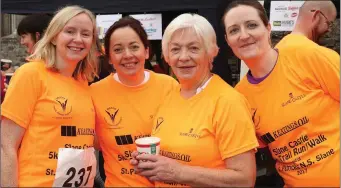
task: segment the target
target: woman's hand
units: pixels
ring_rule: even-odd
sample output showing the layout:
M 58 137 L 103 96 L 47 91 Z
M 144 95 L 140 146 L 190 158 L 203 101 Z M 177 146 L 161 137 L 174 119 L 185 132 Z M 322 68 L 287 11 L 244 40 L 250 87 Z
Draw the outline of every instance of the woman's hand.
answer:
M 133 159 L 131 160 L 131 164 L 136 167 L 135 168 L 135 172 L 138 174 L 147 178 L 151 181 L 172 182 L 178 182 L 178 180 L 181 176 L 181 170 L 183 166 L 175 160 L 159 155 L 144 154 L 138 155 L 138 153 L 133 152 L 132 155 Z
M 130 160 L 130 164 L 135 167 L 137 166 L 139 162 L 139 161 L 135 158 L 139 155 L 137 151 L 134 151 L 134 153 L 133 151 L 131 155 L 132 159 Z

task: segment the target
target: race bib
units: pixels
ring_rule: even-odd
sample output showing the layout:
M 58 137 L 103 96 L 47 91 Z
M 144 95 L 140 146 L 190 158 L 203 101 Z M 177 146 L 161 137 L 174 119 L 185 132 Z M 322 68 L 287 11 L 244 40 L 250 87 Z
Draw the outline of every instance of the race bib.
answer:
M 55 178 L 53 185 L 53 187 L 93 187 L 95 175 L 96 175 L 96 164 L 97 166 L 96 158 L 94 152 L 94 148 L 81 149 L 63 148 L 59 148 L 57 166 Z

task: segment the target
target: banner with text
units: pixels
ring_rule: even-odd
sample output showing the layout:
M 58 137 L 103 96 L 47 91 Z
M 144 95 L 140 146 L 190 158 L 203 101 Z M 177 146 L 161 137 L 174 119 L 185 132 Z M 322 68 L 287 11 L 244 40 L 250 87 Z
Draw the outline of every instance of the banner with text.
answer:
M 112 14 L 110 15 L 97 15 L 96 18 L 97 30 L 99 38 L 102 39 L 104 38 L 106 32 L 110 27 L 110 26 L 121 18 L 122 18 L 122 14 Z
M 295 25 L 299 12 L 299 8 L 303 5 L 304 1 L 271 1 L 270 14 L 270 24 L 271 22 L 272 31 L 292 31 Z
M 141 22 L 148 36 L 148 39 L 151 40 L 161 40 L 162 38 L 162 15 L 160 14 L 137 14 L 133 15 L 129 15 Z

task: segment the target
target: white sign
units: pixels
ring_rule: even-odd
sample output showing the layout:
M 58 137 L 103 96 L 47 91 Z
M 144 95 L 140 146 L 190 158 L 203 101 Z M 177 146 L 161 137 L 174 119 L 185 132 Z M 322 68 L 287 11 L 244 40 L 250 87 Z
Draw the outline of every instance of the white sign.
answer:
M 134 15 L 129 15 L 141 22 L 148 36 L 148 39 L 151 40 L 161 40 L 162 38 L 162 15 L 160 14 L 138 14 Z
M 104 38 L 106 32 L 110 27 L 110 26 L 121 18 L 122 18 L 122 14 L 114 14 L 110 15 L 97 15 L 96 17 L 96 21 L 98 32 L 99 38 L 102 39 Z
M 96 174 L 96 167 L 97 163 L 93 146 L 90 148 L 84 149 L 63 148 L 59 148 L 57 166 L 55 178 L 53 185 L 53 187 L 93 187 L 94 181 Z
M 248 68 L 244 61 L 241 60 L 240 73 L 239 75 L 240 79 L 241 80 L 247 73 L 249 69 Z M 259 1 L 263 6 L 264 6 L 264 1 Z
M 270 21 L 272 29 L 272 31 L 292 31 L 295 25 L 299 12 L 299 8 L 303 5 L 304 1 L 271 1 L 270 16 Z

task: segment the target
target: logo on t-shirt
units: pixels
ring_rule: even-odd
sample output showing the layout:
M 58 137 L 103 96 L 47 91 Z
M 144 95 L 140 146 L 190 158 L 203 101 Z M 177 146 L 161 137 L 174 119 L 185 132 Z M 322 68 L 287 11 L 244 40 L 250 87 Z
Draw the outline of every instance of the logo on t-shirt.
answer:
M 191 128 L 190 128 L 188 132 L 180 132 L 180 136 L 191 137 L 192 138 L 196 138 L 197 139 L 201 137 L 201 135 L 199 134 L 193 133 L 193 130 L 195 129 Z
M 163 117 L 158 117 L 156 121 L 156 126 L 155 124 L 154 128 L 153 132 L 154 130 L 154 134 L 159 130 L 161 125 L 164 121 Z
M 300 100 L 304 98 L 305 98 L 306 95 L 304 94 L 297 96 L 296 96 L 292 93 L 287 94 L 289 95 L 289 100 L 286 100 L 288 101 L 282 103 L 282 107 L 284 107 L 292 103 L 296 103 L 295 102 Z
M 293 121 L 277 130 L 274 130 L 271 135 L 269 132 L 261 136 L 261 138 L 265 143 L 269 144 L 273 142 L 280 137 L 287 134 L 304 125 L 308 123 L 309 123 L 309 118 L 306 116 L 305 116 Z
M 69 115 L 72 111 L 72 106 L 70 105 L 68 105 L 68 99 L 67 99 L 64 97 L 58 97 L 54 100 L 58 103 L 54 105 L 54 109 L 56 113 L 62 116 L 65 116 Z
M 105 110 L 105 111 L 107 115 L 107 116 L 104 117 L 104 118 L 106 122 L 109 126 L 109 128 L 117 129 L 122 128 L 117 126 L 121 123 L 122 120 L 122 117 L 118 117 L 119 109 L 118 109 L 114 107 L 110 107 Z
M 78 130 L 76 126 L 74 126 L 62 125 L 61 128 L 61 136 L 72 137 L 74 137 L 78 135 L 90 135 L 94 136 L 95 132 L 94 129 L 90 128 L 78 128 Z
M 121 136 L 115 136 L 115 138 L 117 145 L 129 145 L 134 143 L 133 140 L 132 136 L 130 135 L 123 135 Z

